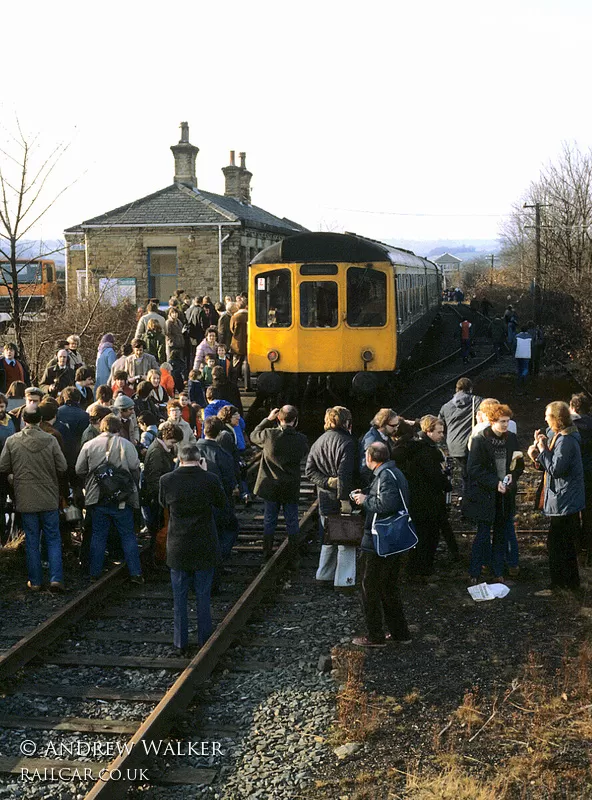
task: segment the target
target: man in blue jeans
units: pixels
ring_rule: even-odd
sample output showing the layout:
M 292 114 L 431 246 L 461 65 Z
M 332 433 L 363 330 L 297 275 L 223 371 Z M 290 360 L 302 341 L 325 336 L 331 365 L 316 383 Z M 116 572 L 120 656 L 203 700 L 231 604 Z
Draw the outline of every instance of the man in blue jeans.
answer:
M 279 409 L 273 409 L 268 416 L 252 432 L 250 438 L 253 444 L 263 449 L 254 493 L 264 499 L 264 525 L 263 558 L 266 562 L 272 555 L 274 537 L 280 508 L 283 507 L 291 558 L 292 566 L 296 567 L 298 559 L 298 546 L 297 535 L 299 531 L 298 506 L 300 491 L 300 464 L 309 451 L 307 439 L 303 434 L 296 431 L 298 420 L 298 411 L 294 406 L 286 405 Z
M 187 604 L 189 587 L 195 591 L 196 599 L 198 634 L 198 645 L 202 647 L 212 633 L 212 624 L 210 603 L 212 582 L 217 559 L 218 543 L 213 517 L 213 509 L 223 510 L 227 502 L 223 487 L 218 477 L 206 471 L 206 461 L 201 457 L 197 444 L 191 443 L 180 447 L 180 467 L 160 477 L 159 503 L 170 511 L 167 538 L 167 564 L 170 570 L 174 601 L 174 645 L 182 656 L 188 655 L 188 615 Z
M 16 511 L 21 513 L 25 539 L 28 573 L 28 588 L 33 591 L 40 591 L 42 584 L 42 569 L 40 549 L 40 536 L 43 531 L 47 544 L 50 578 L 50 591 L 64 591 L 61 542 L 59 527 L 59 475 L 67 471 L 67 463 L 56 438 L 40 429 L 41 415 L 36 407 L 25 407 L 22 417 L 25 426 L 24 430 L 7 438 L 0 457 L 0 473 L 12 474 L 16 507 Z
M 91 579 L 97 579 L 101 574 L 103 567 L 108 534 L 112 522 L 119 534 L 126 563 L 133 583 L 143 584 L 138 546 L 134 528 L 134 508 L 139 508 L 138 484 L 140 475 L 140 463 L 137 451 L 133 444 L 121 436 L 122 424 L 120 418 L 113 414 L 108 414 L 101 422 L 100 427 L 101 433 L 82 447 L 76 463 L 76 474 L 85 479 L 85 505 L 92 515 L 92 536 L 90 548 L 90 571 Z M 129 477 L 126 487 L 115 496 L 105 497 L 97 476 L 97 469 L 103 466 L 106 462 Z

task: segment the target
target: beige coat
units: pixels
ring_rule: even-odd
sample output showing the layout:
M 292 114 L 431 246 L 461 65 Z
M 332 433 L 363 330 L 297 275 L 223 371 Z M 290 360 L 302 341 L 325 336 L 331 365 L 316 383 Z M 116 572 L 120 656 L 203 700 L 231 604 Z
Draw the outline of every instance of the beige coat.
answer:
M 133 495 L 128 499 L 127 504 L 135 508 L 139 508 L 139 501 L 137 488 L 140 476 L 140 461 L 135 447 L 130 442 L 116 434 L 110 434 L 105 432 L 88 442 L 82 447 L 76 463 L 76 473 L 85 479 L 85 501 L 87 506 L 98 504 L 99 498 L 99 488 L 93 472 L 106 460 L 107 447 L 113 439 L 109 452 L 109 462 L 115 466 L 128 470 L 134 479 L 135 486 Z
M 234 354 L 245 356 L 247 355 L 247 333 L 248 309 L 239 309 L 232 317 L 230 323 L 230 329 L 232 334 L 231 345 L 231 349 Z
M 14 491 L 17 511 L 23 513 L 36 513 L 59 510 L 59 483 L 58 474 L 67 472 L 67 463 L 56 438 L 52 435 L 43 431 L 38 426 L 27 426 L 24 430 L 8 438 L 5 443 L 0 458 L 0 472 L 13 475 Z

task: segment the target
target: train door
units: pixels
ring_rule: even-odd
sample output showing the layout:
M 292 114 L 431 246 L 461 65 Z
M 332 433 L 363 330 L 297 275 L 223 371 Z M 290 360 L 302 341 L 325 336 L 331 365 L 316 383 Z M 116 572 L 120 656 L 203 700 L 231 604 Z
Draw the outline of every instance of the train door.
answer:
M 342 339 L 342 348 L 345 371 L 357 372 L 365 367 L 371 371 L 386 371 L 394 369 L 396 350 L 396 345 L 394 333 L 394 295 L 392 277 L 392 266 L 366 265 L 348 265 L 345 269 L 345 307 L 343 316 L 344 328 Z
M 301 372 L 323 373 L 342 371 L 341 350 L 340 345 L 342 325 L 341 320 L 340 281 L 337 264 L 304 264 L 299 268 L 300 275 L 298 291 L 298 358 Z

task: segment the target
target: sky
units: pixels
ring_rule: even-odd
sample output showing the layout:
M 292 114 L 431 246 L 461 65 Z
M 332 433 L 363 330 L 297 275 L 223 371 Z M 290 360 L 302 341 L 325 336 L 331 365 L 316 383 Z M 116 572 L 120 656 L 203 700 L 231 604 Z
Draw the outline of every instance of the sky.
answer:
M 297 4 L 262 1 L 213 3 L 178 1 L 169 6 L 133 0 L 82 4 L 63 0 L 54 4 L 33 1 L 3 8 L 3 29 L 24 31 L 22 36 L 3 36 L 3 63 L 9 65 L 0 100 L 0 146 L 7 154 L 15 154 L 15 119 L 35 144 L 38 161 L 63 142 L 69 146 L 43 190 L 48 200 L 67 187 L 33 231 L 38 237 L 57 238 L 68 227 L 171 184 L 174 172 L 170 146 L 180 139 L 179 122 L 189 121 L 190 141 L 201 149 L 197 158 L 198 187 L 214 192 L 225 191 L 221 168 L 227 164 L 230 150 L 245 151 L 252 176 L 252 203 L 316 230 L 352 231 L 384 240 L 497 238 L 500 224 L 546 163 L 557 158 L 563 142 L 576 142 L 582 150 L 592 146 L 592 107 L 589 101 L 589 55 L 592 36 L 592 4 L 583 0 L 499 0 L 494 4 L 470 0 L 347 3 L 303 0 Z M 8 156 L 0 152 L 0 165 L 9 170 Z

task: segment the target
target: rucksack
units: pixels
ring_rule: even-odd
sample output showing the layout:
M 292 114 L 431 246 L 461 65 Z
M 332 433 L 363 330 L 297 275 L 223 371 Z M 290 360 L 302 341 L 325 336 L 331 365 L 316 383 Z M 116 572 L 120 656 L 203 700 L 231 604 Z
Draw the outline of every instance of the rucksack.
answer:
M 133 494 L 135 486 L 134 480 L 129 471 L 121 467 L 116 466 L 109 461 L 110 450 L 115 436 L 112 436 L 106 451 L 105 460 L 93 472 L 99 491 L 99 503 L 120 503 L 124 502 Z M 120 451 L 121 459 L 123 462 L 123 446 L 120 441 Z

